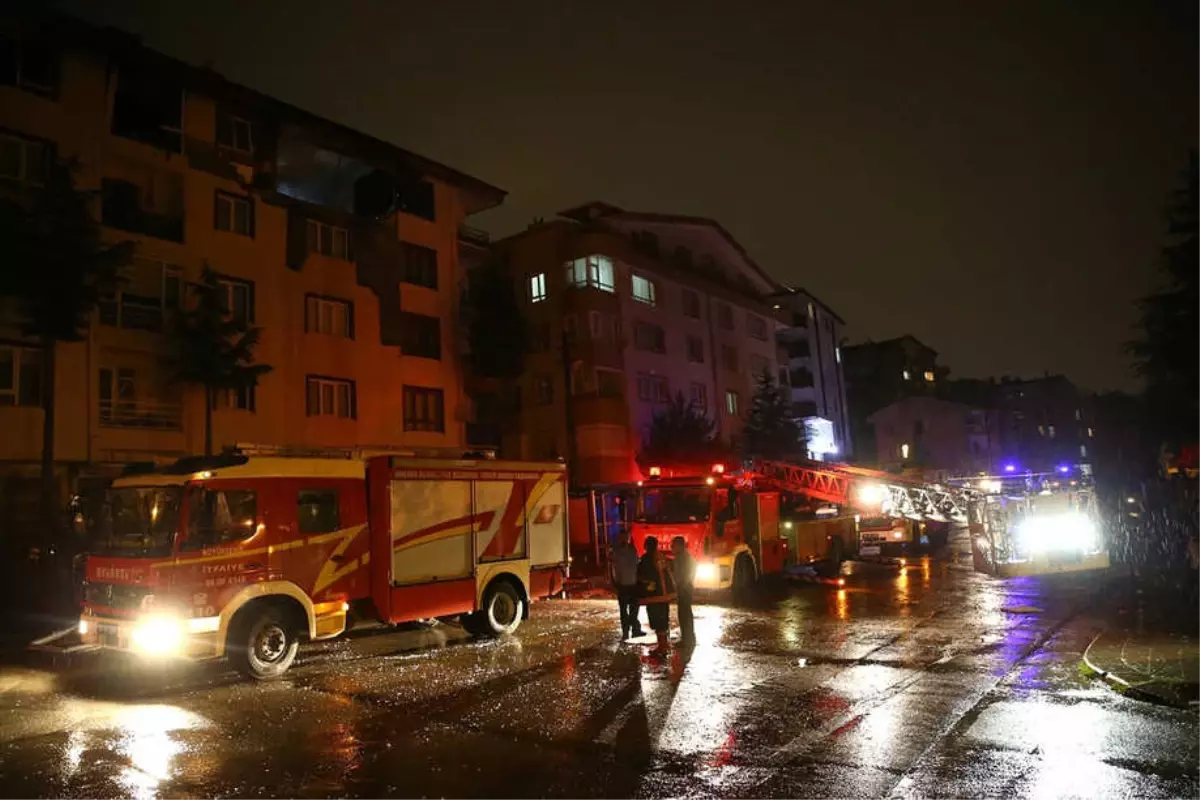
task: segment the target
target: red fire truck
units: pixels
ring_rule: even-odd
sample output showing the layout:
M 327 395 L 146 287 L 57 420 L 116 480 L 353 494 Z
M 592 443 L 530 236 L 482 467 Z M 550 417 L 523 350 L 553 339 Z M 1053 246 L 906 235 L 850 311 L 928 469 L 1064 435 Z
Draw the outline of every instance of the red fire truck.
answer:
M 79 630 L 84 646 L 125 650 L 156 656 L 225 657 L 241 672 L 256 679 L 276 678 L 292 664 L 300 641 L 332 638 L 344 632 L 351 620 L 367 618 L 390 623 L 460 615 L 468 630 L 492 636 L 512 632 L 528 614 L 530 601 L 560 592 L 568 573 L 565 465 L 473 458 L 430 458 L 411 451 L 291 451 L 244 447 L 217 457 L 183 459 L 163 469 L 116 479 L 86 523 L 90 538 Z

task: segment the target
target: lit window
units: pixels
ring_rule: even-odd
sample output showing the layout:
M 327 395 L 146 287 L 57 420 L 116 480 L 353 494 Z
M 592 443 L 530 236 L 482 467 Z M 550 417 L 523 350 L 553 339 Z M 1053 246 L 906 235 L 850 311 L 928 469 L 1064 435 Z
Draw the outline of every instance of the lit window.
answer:
M 1093 438 L 1094 436 L 1094 429 L 1088 426 L 1087 430 L 1087 434 L 1088 438 Z
M 707 412 L 707 388 L 705 384 L 699 383 L 692 383 L 690 389 L 690 401 L 697 411 Z
M 1053 425 L 1048 425 L 1048 434 L 1050 438 L 1056 438 L 1056 427 Z
M 543 301 L 547 299 L 546 279 L 545 273 L 538 273 L 530 276 L 529 280 L 530 302 L 535 303 Z
M 1081 421 L 1082 419 L 1082 414 L 1081 409 L 1076 408 L 1075 413 L 1075 420 L 1077 421 Z
M 254 237 L 253 214 L 253 204 L 248 197 L 229 193 L 217 190 L 215 197 L 214 224 L 215 230 L 226 231 L 249 237 Z
M 1045 427 L 1042 425 L 1038 425 L 1037 428 L 1039 435 L 1044 437 L 1045 435 Z
M 308 377 L 306 381 L 306 411 L 308 416 L 335 416 L 339 418 L 352 419 L 356 417 L 356 408 L 355 385 L 353 381 L 330 378 Z
M 634 300 L 652 307 L 656 306 L 656 288 L 654 283 L 648 279 L 636 274 L 632 276 L 632 295 Z
M 842 356 L 840 346 L 835 348 L 835 354 L 836 362 L 840 364 L 842 360 Z
M 923 375 L 925 381 L 929 382 L 933 382 L 935 379 L 935 373 L 931 370 L 926 370 Z
M 577 287 L 587 287 L 596 288 L 610 293 L 614 291 L 614 272 L 612 259 L 604 255 L 591 255 L 569 261 L 565 265 L 568 284 Z
M 1088 451 L 1086 445 L 1080 445 L 1080 456 L 1084 458 L 1088 457 Z
M 905 369 L 902 373 L 903 380 L 911 380 L 911 374 L 909 370 Z
M 307 295 L 306 302 L 305 331 L 344 338 L 353 338 L 353 305 L 347 301 L 312 295 Z
M 901 458 L 905 460 L 909 459 L 910 448 L 909 444 L 905 443 L 900 446 L 900 450 Z
M 349 260 L 349 234 L 346 229 L 310 219 L 307 223 L 306 232 L 307 249 L 309 253 L 315 253 L 343 260 Z
M 41 143 L 6 134 L 0 134 L 0 178 L 28 185 L 40 185 L 43 181 L 46 157 L 45 147 Z
M 726 410 L 727 414 L 733 416 L 738 414 L 738 395 L 735 391 L 727 390 L 725 394 L 726 404 Z

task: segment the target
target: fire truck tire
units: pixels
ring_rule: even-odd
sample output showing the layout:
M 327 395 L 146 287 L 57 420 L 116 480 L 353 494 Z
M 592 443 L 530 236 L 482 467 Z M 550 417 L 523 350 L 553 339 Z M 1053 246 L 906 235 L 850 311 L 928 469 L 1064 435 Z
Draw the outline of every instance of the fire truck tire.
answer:
M 482 606 L 475 616 L 473 623 L 483 635 L 495 637 L 511 633 L 520 625 L 524 610 L 522 598 L 515 588 L 506 580 L 497 580 L 490 585 L 485 594 Z
M 228 646 L 228 657 L 232 666 L 244 676 L 257 680 L 273 680 L 283 675 L 295 659 L 299 645 L 298 628 L 285 610 L 277 606 L 264 604 L 249 609 L 239 614 L 231 631 Z

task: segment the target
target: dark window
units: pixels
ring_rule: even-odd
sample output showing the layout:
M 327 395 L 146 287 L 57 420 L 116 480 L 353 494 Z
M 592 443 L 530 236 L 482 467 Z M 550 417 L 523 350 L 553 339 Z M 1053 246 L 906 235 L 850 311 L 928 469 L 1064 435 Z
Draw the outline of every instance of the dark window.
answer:
M 244 153 L 253 153 L 253 125 L 250 121 L 240 117 L 222 114 L 218 116 L 216 136 L 217 144 Z
M 694 318 L 700 318 L 700 303 L 698 294 L 694 291 L 685 289 L 682 295 L 682 302 L 683 312 L 686 316 Z
M 545 405 L 553 403 L 553 382 L 551 378 L 544 376 L 540 376 L 535 379 L 535 400 L 540 404 Z
M 441 360 L 440 318 L 403 311 L 399 317 L 402 330 L 401 351 L 406 355 Z
M 666 403 L 670 401 L 669 385 L 666 376 L 647 374 L 638 374 L 637 381 L 639 400 L 656 403 Z
M 222 292 L 221 298 L 223 311 L 230 315 L 231 319 L 241 325 L 249 325 L 255 321 L 253 284 L 249 282 L 227 278 L 221 278 L 218 283 Z
M 124 281 L 114 291 L 101 295 L 98 304 L 98 314 L 101 324 L 128 329 L 159 332 L 165 330 L 170 313 L 179 309 L 181 296 L 181 274 L 178 267 L 155 260 L 135 257 L 124 271 Z
M 811 401 L 797 401 L 792 404 L 792 413 L 794 417 L 803 418 L 813 417 L 817 415 L 817 407 L 815 402 Z
M 40 349 L 3 345 L 0 349 L 0 406 L 40 406 L 42 378 L 41 355 Z
M 734 324 L 733 311 L 732 307 L 722 302 L 718 307 L 718 323 L 723 329 L 730 330 L 734 330 Z
M 236 410 L 255 411 L 256 401 L 256 387 L 252 385 L 248 385 L 235 388 L 216 389 L 213 393 L 212 406 L 213 410 Z
M 925 433 L 925 425 L 923 420 L 916 420 L 913 424 L 913 431 L 914 437 L 919 437 Z
M 310 219 L 306 221 L 306 244 L 308 253 L 315 253 L 342 260 L 350 260 L 350 241 L 349 232 L 344 228 Z
M 313 376 L 308 376 L 306 380 L 306 411 L 308 416 L 333 416 L 345 419 L 356 419 L 356 389 L 354 381 Z
M 103 224 L 120 230 L 142 234 L 177 242 L 183 242 L 184 234 L 182 175 L 176 173 L 164 174 L 154 176 L 153 189 L 120 179 L 103 178 L 101 184 L 101 216 Z
M 197 549 L 235 542 L 249 538 L 257 530 L 257 499 L 255 491 L 227 489 L 213 490 L 198 485 L 188 488 L 190 514 L 187 538 L 183 549 Z
M 444 395 L 441 389 L 405 386 L 403 390 L 404 413 L 403 430 L 410 431 L 444 432 Z
M 0 178 L 29 186 L 40 186 L 44 181 L 49 152 L 46 145 L 42 142 L 6 133 L 0 133 Z
M 787 351 L 790 358 L 806 358 L 811 356 L 810 344 L 807 338 L 803 340 L 788 342 L 787 347 Z
M 433 249 L 406 242 L 402 242 L 403 262 L 401 278 L 404 282 L 433 289 L 438 289 L 438 274 L 437 251 Z
M 533 326 L 531 341 L 531 350 L 536 353 L 547 352 L 551 350 L 551 341 L 550 326 L 547 322 L 542 324 Z
M 739 363 L 738 352 L 736 347 L 729 345 L 724 345 L 722 348 L 723 363 L 726 370 L 737 372 Z
M 707 389 L 705 384 L 693 382 L 690 387 L 690 393 L 689 400 L 696 410 L 703 412 L 707 412 Z
M 60 53 L 50 42 L 40 37 L 12 38 L 0 34 L 0 85 L 14 86 L 24 91 L 52 98 L 57 92 L 59 76 Z
M 217 190 L 215 194 L 214 223 L 215 230 L 226 231 L 249 237 L 254 237 L 254 205 L 252 199 L 248 197 Z
M 790 383 L 792 387 L 803 388 L 814 386 L 814 377 L 812 371 L 806 368 L 801 368 L 792 370 Z
M 687 357 L 690 362 L 699 363 L 704 363 L 704 346 L 703 341 L 700 337 L 694 336 L 687 336 Z
M 159 71 L 142 66 L 125 65 L 120 68 L 113 108 L 112 125 L 113 134 L 138 141 L 171 152 L 181 152 L 183 92 L 181 85 Z
M 760 340 L 767 340 L 767 325 L 765 319 L 747 311 L 747 331 L 753 337 Z
M 640 350 L 658 353 L 666 353 L 665 332 L 661 326 L 643 322 L 635 322 L 634 329 L 634 335 L 635 347 Z
M 436 217 L 434 185 L 428 181 L 422 180 L 403 188 L 400 192 L 398 207 L 401 212 L 435 222 Z
M 596 370 L 597 393 L 602 397 L 620 398 L 624 396 L 625 377 L 623 373 L 615 370 L 600 368 Z
M 324 533 L 336 531 L 340 528 L 338 494 L 337 490 L 303 490 L 298 493 L 297 512 L 300 533 Z
M 335 298 L 306 295 L 305 331 L 344 338 L 354 338 L 354 324 L 353 303 Z

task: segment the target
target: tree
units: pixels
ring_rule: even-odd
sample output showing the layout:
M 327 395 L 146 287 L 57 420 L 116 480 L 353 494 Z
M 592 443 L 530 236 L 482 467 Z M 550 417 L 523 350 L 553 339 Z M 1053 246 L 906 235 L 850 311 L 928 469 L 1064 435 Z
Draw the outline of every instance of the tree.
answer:
M 1137 371 L 1145 380 L 1145 398 L 1148 410 L 1164 438 L 1175 443 L 1195 441 L 1200 391 L 1200 315 L 1200 278 L 1197 223 L 1198 185 L 1197 152 L 1190 152 L 1189 166 L 1182 175 L 1182 186 L 1174 192 L 1167 216 L 1167 240 L 1163 248 L 1160 266 L 1166 280 L 1164 287 L 1140 300 L 1139 337 L 1128 345 Z
M 470 277 L 469 300 L 467 304 L 470 363 L 473 372 L 480 377 L 504 380 L 513 380 L 520 377 L 524 369 L 524 360 L 530 345 L 529 328 L 518 299 L 516 287 L 504 261 L 498 255 L 472 271 Z
M 58 493 L 54 470 L 57 344 L 84 340 L 89 318 L 102 296 L 116 289 L 121 279 L 121 269 L 131 261 L 135 245 L 128 241 L 107 245 L 102 242 L 100 227 L 92 213 L 92 192 L 77 190 L 74 179 L 74 164 L 48 160 L 41 185 L 29 192 L 15 191 L 0 198 L 0 240 L 4 243 L 6 266 L 0 270 L 0 294 L 12 300 L 22 334 L 36 341 L 41 351 L 41 371 L 40 404 L 43 410 L 41 477 L 42 515 L 48 533 L 53 534 L 58 526 Z
M 217 274 L 205 263 L 200 281 L 189 286 L 194 302 L 180 313 L 172 328 L 172 338 L 176 351 L 174 379 L 182 383 L 203 386 L 205 396 L 205 455 L 212 455 L 212 412 L 216 391 L 221 389 L 240 390 L 257 386 L 259 378 L 272 370 L 272 366 L 253 363 L 253 351 L 259 340 L 262 329 L 250 326 L 247 320 L 235 317 L 227 308 L 225 292 Z
M 783 390 L 777 386 L 769 370 L 765 369 L 756 378 L 756 388 L 742 433 L 742 450 L 745 457 L 778 458 L 803 452 L 803 430 L 793 419 L 788 398 Z
M 637 458 L 639 465 L 644 471 L 652 464 L 675 463 L 701 465 L 722 461 L 729 455 L 727 447 L 714 436 L 715 423 L 704 414 L 695 402 L 686 401 L 681 393 L 677 393 L 663 410 L 654 415 L 648 435 Z

